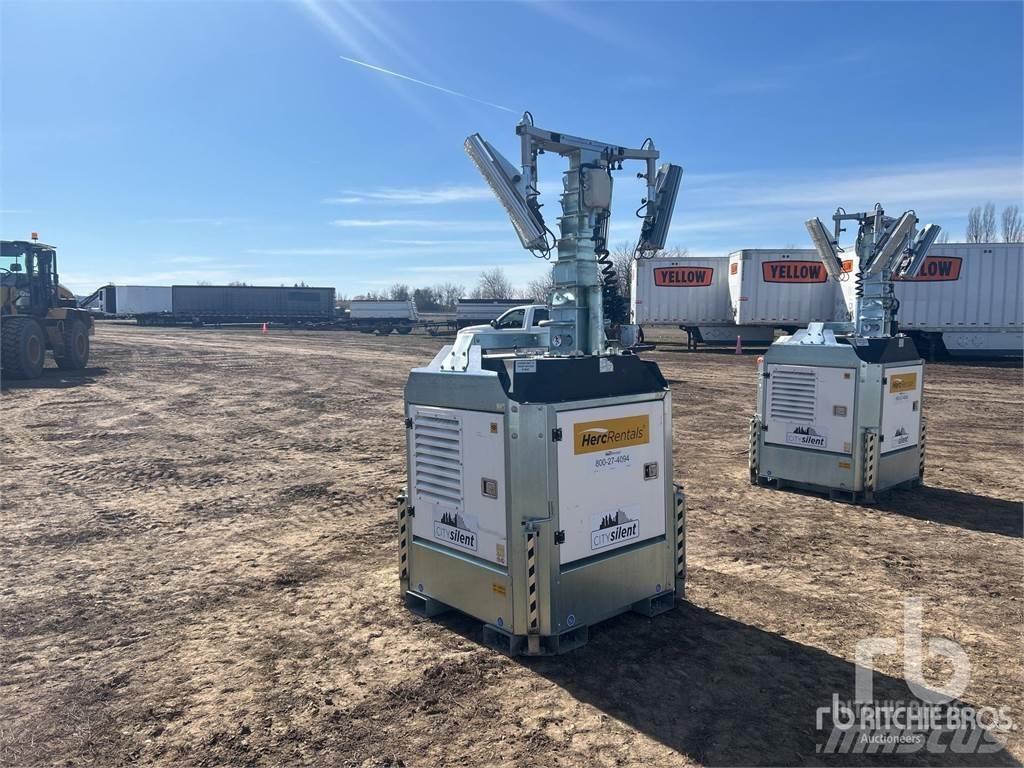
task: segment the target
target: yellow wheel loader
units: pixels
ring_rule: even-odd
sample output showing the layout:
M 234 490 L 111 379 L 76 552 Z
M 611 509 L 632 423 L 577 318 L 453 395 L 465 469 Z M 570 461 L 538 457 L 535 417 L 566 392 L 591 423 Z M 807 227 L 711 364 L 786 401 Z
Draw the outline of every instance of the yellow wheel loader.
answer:
M 66 370 L 84 369 L 87 365 L 90 349 L 90 337 L 94 332 L 93 320 L 88 311 L 79 308 L 73 294 L 59 284 L 55 247 L 33 241 L 0 241 L 0 365 L 4 377 L 22 379 L 38 378 L 42 373 L 46 350 L 50 349 L 58 366 Z

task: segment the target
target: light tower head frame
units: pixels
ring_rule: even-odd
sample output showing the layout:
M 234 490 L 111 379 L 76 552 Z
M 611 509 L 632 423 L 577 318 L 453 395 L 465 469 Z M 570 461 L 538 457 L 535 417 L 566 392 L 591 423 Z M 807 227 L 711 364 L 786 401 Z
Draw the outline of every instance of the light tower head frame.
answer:
M 669 164 L 656 168 L 659 153 L 648 138 L 638 150 L 537 128 L 529 111 L 515 127 L 521 142 L 521 173 L 477 133 L 465 139 L 465 150 L 505 208 L 524 247 L 547 259 L 554 253 L 550 322 L 550 354 L 560 356 L 605 354 L 612 351 L 605 339 L 604 292 L 614 274 L 607 245 L 612 196 L 612 170 L 621 170 L 623 160 L 638 160 L 645 163 L 645 171 L 637 176 L 646 180 L 647 192 L 640 209 L 645 212 L 636 253 L 649 256 L 664 247 L 682 174 L 681 167 Z M 538 198 L 537 156 L 549 151 L 568 158 L 569 168 L 564 172 L 558 237 L 545 224 Z
M 833 216 L 834 226 L 831 236 L 819 218 L 807 220 L 806 227 L 822 261 L 831 277 L 841 280 L 844 272 L 839 241 L 844 221 L 857 221 L 858 229 L 855 250 L 857 262 L 855 266 L 856 293 L 854 312 L 854 336 L 865 338 L 882 338 L 894 336 L 897 331 L 896 316 L 899 304 L 894 294 L 893 280 L 912 278 L 918 274 L 929 249 L 942 229 L 938 225 L 930 224 L 917 231 L 918 219 L 914 211 L 907 211 L 897 218 L 887 216 L 879 203 L 871 212 L 848 213 L 840 207 Z

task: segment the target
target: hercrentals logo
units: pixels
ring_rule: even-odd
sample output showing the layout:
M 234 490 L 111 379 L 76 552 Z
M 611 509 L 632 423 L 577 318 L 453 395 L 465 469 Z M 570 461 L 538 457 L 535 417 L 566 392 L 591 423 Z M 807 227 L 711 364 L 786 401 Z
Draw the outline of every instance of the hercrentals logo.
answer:
M 955 281 L 959 279 L 963 258 L 954 257 L 928 256 L 924 261 L 917 275 L 911 278 L 904 278 L 912 281 Z
M 824 283 L 827 279 L 827 274 L 822 263 L 810 261 L 771 261 L 762 263 L 763 281 L 771 283 Z
M 889 393 L 894 394 L 908 392 L 916 390 L 917 384 L 917 373 L 902 373 L 889 376 Z
M 634 506 L 626 509 L 618 508 L 614 512 L 594 514 L 591 518 L 591 550 L 599 550 L 639 538 L 639 521 L 635 518 L 639 508 Z
M 695 267 L 674 266 L 670 267 L 654 268 L 654 275 L 655 285 L 662 287 L 706 287 L 712 285 L 713 268 L 707 267 Z
M 574 425 L 574 451 L 575 455 L 616 449 L 649 443 L 649 417 L 645 415 L 578 423 Z

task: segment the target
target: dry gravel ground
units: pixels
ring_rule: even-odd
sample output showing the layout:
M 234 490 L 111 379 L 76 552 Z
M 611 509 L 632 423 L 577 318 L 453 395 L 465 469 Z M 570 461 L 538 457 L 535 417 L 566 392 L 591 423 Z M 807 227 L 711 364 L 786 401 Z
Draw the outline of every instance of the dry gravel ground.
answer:
M 93 368 L 76 377 L 49 368 L 41 381 L 4 389 L 0 611 L 0 764 L 152 764 L 659 765 L 895 762 L 897 757 L 816 755 L 815 708 L 853 695 L 854 643 L 862 637 L 900 635 L 904 596 L 923 597 L 925 634 L 954 638 L 970 655 L 972 678 L 964 702 L 1005 707 L 1024 724 L 1024 677 L 1021 664 L 1022 584 L 1021 371 L 1005 366 L 930 365 L 926 391 L 930 446 L 926 488 L 871 509 L 749 486 L 746 473 L 747 420 L 754 394 L 754 359 L 663 344 L 653 355 L 673 385 L 676 471 L 689 493 L 689 602 L 654 620 L 628 615 L 597 626 L 584 650 L 557 659 L 513 660 L 479 645 L 479 624 L 457 616 L 434 623 L 409 614 L 397 597 L 395 496 L 404 480 L 402 389 L 408 369 L 431 358 L 439 339 L 316 332 L 145 328 L 107 323 L 95 335 Z M 1004 752 L 979 759 L 917 754 L 902 763 L 1019 764 L 1024 747 L 1018 730 Z M 899 657 L 881 657 L 875 686 L 878 698 L 906 697 Z

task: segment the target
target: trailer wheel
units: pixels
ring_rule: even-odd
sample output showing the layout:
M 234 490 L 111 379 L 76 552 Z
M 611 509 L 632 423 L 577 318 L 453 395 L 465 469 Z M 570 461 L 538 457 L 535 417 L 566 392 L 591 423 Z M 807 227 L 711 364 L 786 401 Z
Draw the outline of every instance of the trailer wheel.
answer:
M 394 328 L 390 326 L 384 326 L 377 329 L 376 333 L 381 336 L 386 336 L 390 335 Z
M 45 357 L 46 344 L 42 327 L 34 318 L 12 317 L 3 321 L 0 331 L 0 362 L 5 376 L 14 379 L 37 379 L 42 373 Z
M 408 335 L 413 330 L 411 326 L 402 326 L 397 329 L 399 334 L 404 335 Z
M 90 352 L 90 345 L 88 333 L 85 325 L 80 319 L 74 319 L 64 327 L 64 356 L 55 358 L 59 368 L 66 370 L 81 370 L 87 366 Z

